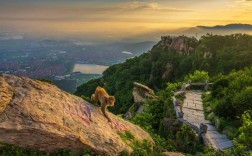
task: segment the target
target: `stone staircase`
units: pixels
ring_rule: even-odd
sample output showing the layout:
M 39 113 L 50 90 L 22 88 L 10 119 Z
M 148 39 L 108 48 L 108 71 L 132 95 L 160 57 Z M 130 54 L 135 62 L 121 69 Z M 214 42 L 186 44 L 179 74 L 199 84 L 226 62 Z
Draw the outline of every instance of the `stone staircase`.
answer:
M 216 128 L 210 121 L 206 120 L 205 121 L 204 115 L 202 99 L 201 97 L 204 92 L 202 91 L 188 91 L 182 90 L 180 91 L 175 93 L 174 95 L 178 95 L 184 93 L 185 93 L 185 98 L 183 103 L 182 110 L 181 111 L 181 106 L 178 105 L 177 99 L 173 96 L 175 110 L 178 120 L 188 125 L 194 129 L 194 131 L 198 133 L 203 138 L 205 145 L 210 146 L 212 147 L 220 150 L 232 147 L 233 145 L 232 140 L 228 139 L 226 135 L 219 133 Z

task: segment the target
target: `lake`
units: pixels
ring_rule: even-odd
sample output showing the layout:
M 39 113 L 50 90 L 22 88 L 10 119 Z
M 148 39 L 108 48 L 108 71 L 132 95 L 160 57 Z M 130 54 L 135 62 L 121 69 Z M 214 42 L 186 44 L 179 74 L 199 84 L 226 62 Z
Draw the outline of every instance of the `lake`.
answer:
M 102 74 L 109 66 L 98 65 L 92 64 L 75 64 L 73 70 L 73 72 L 80 72 L 84 74 Z

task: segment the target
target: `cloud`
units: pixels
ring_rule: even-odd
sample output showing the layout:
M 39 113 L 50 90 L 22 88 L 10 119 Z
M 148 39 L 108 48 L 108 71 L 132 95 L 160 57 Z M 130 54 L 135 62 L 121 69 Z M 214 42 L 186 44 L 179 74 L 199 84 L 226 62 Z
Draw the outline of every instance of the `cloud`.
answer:
M 48 20 L 52 19 L 55 20 L 60 19 L 58 20 L 79 19 L 87 19 L 92 18 L 96 19 L 98 18 L 102 19 L 106 19 L 117 17 L 121 15 L 135 15 L 133 14 L 141 15 L 145 15 L 146 12 L 154 12 L 158 15 L 159 13 L 182 12 L 186 12 L 193 11 L 187 9 L 174 7 L 162 6 L 158 3 L 136 2 L 123 2 L 125 3 L 105 4 L 98 5 L 92 4 L 87 4 L 83 3 L 75 4 L 77 3 L 70 4 L 66 3 L 56 5 L 54 4 L 39 4 L 35 3 L 19 4 L 21 3 L 0 5 L 0 19 L 25 20 Z
M 133 55 L 133 53 L 128 51 L 122 51 L 123 54 Z
M 179 8 L 167 7 L 162 6 L 158 3 L 152 3 L 136 2 L 132 2 L 130 3 L 124 4 L 120 6 L 118 6 L 118 8 L 131 10 L 148 10 L 159 11 L 176 12 L 184 12 L 193 11 L 191 10 Z

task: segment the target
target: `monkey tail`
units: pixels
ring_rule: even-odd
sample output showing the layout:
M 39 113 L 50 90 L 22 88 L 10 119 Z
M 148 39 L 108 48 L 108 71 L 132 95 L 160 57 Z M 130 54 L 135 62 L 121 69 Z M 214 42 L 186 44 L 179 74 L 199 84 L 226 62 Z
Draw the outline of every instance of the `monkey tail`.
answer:
M 112 121 L 109 117 L 106 111 L 106 106 L 102 106 L 101 109 L 101 110 L 103 114 L 108 120 L 108 122 L 112 122 Z

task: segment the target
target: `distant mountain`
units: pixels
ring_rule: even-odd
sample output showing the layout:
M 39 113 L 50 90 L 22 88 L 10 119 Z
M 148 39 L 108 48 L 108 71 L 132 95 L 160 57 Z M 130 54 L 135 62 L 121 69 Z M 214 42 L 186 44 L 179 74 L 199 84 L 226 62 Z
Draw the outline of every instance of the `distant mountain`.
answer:
M 234 29 L 243 30 L 252 30 L 252 25 L 248 24 L 229 24 L 227 25 L 217 25 L 212 27 L 206 26 L 197 26 L 198 28 L 210 30 L 236 30 Z
M 171 34 L 178 35 L 184 35 L 195 36 L 195 35 L 199 37 L 206 34 L 207 33 L 217 34 L 221 35 L 225 35 L 237 33 L 241 33 L 252 34 L 252 25 L 250 24 L 241 24 L 237 23 L 239 24 L 229 24 L 225 25 L 207 26 L 199 26 L 188 28 L 182 28 L 176 31 L 171 33 Z

